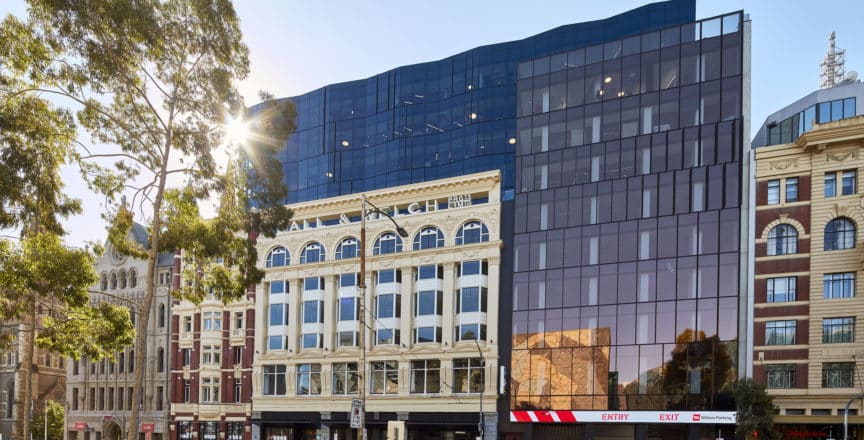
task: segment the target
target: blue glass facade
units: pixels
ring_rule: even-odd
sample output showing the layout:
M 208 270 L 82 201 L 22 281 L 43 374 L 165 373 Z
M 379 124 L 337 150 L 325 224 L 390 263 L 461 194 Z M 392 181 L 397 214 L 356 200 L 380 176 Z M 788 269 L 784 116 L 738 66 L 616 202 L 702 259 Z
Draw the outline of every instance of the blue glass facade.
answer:
M 289 196 L 285 203 L 300 202 L 494 169 L 502 169 L 504 198 L 511 199 L 515 176 L 517 65 L 524 61 L 693 21 L 695 17 L 695 0 L 674 0 L 647 5 L 604 20 L 567 25 L 521 40 L 480 47 L 437 61 L 397 68 L 363 80 L 331 85 L 291 99 L 298 108 L 297 129 L 280 155 Z
M 748 190 L 743 165 L 749 155 L 742 141 L 746 68 L 744 20 L 742 12 L 695 22 L 695 0 L 675 0 L 650 4 L 605 20 L 563 26 L 522 40 L 476 48 L 442 60 L 398 68 L 366 79 L 331 85 L 291 99 L 298 108 L 297 130 L 281 153 L 289 204 L 496 169 L 502 170 L 502 252 L 499 333 L 500 365 L 510 366 L 509 397 L 498 400 L 499 431 L 543 438 L 592 438 L 594 428 L 572 425 L 557 432 L 548 426 L 506 423 L 512 412 L 559 410 L 607 411 L 728 410 L 730 401 L 719 394 L 723 385 L 736 378 L 738 371 L 740 302 L 746 277 L 740 240 Z M 712 426 L 664 426 L 660 438 L 698 438 Z M 633 438 L 648 438 L 648 422 L 631 429 Z

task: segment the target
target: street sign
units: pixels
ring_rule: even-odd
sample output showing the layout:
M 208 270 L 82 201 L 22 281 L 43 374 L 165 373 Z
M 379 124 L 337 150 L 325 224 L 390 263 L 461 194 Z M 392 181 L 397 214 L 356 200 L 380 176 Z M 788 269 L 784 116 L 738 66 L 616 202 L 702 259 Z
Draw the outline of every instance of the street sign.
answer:
M 87 423 L 85 422 L 75 422 L 74 425 L 74 429 L 77 431 L 85 431 L 87 428 Z
M 352 399 L 352 406 L 350 422 L 350 428 L 358 428 L 361 426 L 361 422 L 363 415 L 362 404 L 362 400 L 358 399 Z
M 154 432 L 155 428 L 155 424 L 153 423 L 142 423 L 141 428 L 142 432 L 149 433 L 150 433 Z

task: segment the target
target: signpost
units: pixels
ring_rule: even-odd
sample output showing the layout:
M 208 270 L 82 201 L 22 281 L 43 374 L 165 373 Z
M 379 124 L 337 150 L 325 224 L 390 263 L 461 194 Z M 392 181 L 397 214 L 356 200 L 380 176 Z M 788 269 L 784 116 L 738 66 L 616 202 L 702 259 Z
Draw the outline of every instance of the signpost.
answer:
M 352 406 L 350 422 L 350 427 L 355 429 L 361 427 L 361 422 L 363 415 L 362 404 L 362 400 L 358 399 L 352 399 Z

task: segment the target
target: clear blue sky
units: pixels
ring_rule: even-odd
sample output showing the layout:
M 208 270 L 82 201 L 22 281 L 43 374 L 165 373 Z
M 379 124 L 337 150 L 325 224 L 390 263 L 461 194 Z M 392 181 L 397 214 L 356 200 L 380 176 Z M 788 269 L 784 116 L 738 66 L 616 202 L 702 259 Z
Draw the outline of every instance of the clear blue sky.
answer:
M 460 1 L 442 0 L 430 2 L 382 1 L 235 1 L 252 57 L 252 75 L 244 84 L 244 94 L 251 99 L 258 88 L 265 88 L 280 96 L 297 95 L 331 83 L 364 78 L 399 66 L 443 58 L 477 46 L 523 38 L 565 24 L 605 18 L 650 2 L 631 0 L 575 1 Z M 814 1 L 716 0 L 697 0 L 697 19 L 743 9 L 752 19 L 752 101 L 751 116 L 755 131 L 768 114 L 816 89 L 819 83 L 819 64 L 827 49 L 829 32 L 836 30 L 838 47 L 847 48 L 847 68 L 864 72 L 864 29 L 861 25 L 864 3 L 852 0 L 831 1 L 828 8 Z
M 327 1 L 235 0 L 246 42 L 251 51 L 251 76 L 240 86 L 249 103 L 257 102 L 256 91 L 265 88 L 280 97 L 301 94 L 332 83 L 365 78 L 398 66 L 439 59 L 482 45 L 523 38 L 565 24 L 605 18 L 650 2 L 630 0 L 482 1 L 447 0 L 416 2 L 400 0 L 331 0 Z M 777 1 L 755 0 L 697 0 L 697 18 L 705 18 L 743 9 L 752 19 L 752 66 L 751 125 L 754 133 L 768 114 L 816 89 L 819 83 L 819 64 L 826 51 L 830 31 L 837 31 L 837 46 L 847 49 L 847 69 L 864 73 L 864 28 L 861 24 L 864 6 L 860 0 L 839 0 L 826 3 L 796 0 Z M 75 173 L 69 173 L 67 180 L 71 194 L 84 199 L 89 213 L 68 221 L 70 243 L 79 244 L 86 240 L 103 240 L 106 231 L 93 220 L 102 212 L 98 199 L 89 194 Z M 0 0 L 0 15 L 25 13 L 23 0 Z

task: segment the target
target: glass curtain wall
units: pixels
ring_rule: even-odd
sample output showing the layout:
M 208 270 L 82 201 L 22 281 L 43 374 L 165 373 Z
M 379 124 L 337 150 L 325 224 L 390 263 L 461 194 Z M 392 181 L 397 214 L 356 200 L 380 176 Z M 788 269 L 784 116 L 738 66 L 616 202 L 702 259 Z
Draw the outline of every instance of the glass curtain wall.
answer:
M 511 392 L 512 410 L 597 410 L 730 409 L 720 390 L 737 376 L 737 344 L 740 193 L 741 189 L 742 15 L 737 13 L 536 59 L 518 66 L 517 140 Z
M 692 21 L 695 14 L 695 0 L 672 0 L 647 5 L 601 21 L 566 25 L 521 40 L 480 47 L 441 60 L 401 67 L 361 80 L 331 85 L 290 99 L 297 108 L 297 129 L 278 156 L 283 165 L 288 195 L 287 204 L 497 169 L 502 171 L 502 190 L 507 201 L 513 198 L 514 174 L 517 64 L 523 61 L 641 32 Z M 251 112 L 264 111 L 269 103 L 254 107 Z

